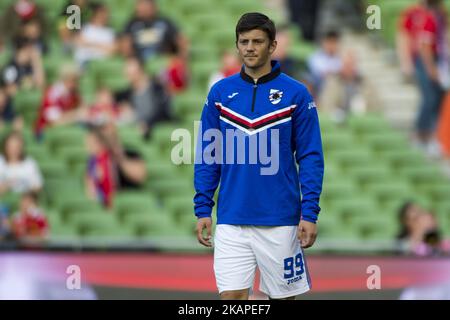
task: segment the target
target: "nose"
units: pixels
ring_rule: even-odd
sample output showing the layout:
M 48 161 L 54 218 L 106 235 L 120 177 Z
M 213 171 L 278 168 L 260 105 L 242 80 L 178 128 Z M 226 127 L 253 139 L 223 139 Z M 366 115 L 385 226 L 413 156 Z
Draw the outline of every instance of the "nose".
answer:
M 247 52 L 252 52 L 256 49 L 254 49 L 254 45 L 252 41 L 249 41 L 246 48 Z

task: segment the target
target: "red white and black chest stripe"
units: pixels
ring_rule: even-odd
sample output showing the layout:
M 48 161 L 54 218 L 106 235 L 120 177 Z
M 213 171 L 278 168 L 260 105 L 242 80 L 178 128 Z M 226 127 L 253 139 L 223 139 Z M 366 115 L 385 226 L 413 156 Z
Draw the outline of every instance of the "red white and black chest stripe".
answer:
M 291 121 L 291 117 L 297 105 L 293 105 L 271 112 L 267 114 L 254 119 L 250 119 L 224 106 L 221 103 L 217 102 L 214 104 L 220 113 L 220 119 L 225 122 L 245 132 L 250 135 L 252 135 L 282 123 L 286 122 Z

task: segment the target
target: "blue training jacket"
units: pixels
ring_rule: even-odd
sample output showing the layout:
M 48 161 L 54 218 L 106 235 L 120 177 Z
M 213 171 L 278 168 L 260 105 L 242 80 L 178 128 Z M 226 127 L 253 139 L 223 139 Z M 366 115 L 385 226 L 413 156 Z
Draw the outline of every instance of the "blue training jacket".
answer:
M 304 85 L 281 72 L 279 63 L 273 60 L 271 72 L 256 81 L 244 72 L 244 66 L 240 73 L 219 81 L 210 89 L 201 117 L 201 122 L 197 144 L 194 183 L 196 194 L 194 198 L 195 214 L 198 218 L 210 217 L 214 203 L 213 196 L 220 182 L 217 213 L 217 224 L 268 226 L 298 225 L 300 219 L 316 223 L 320 209 L 319 200 L 322 189 L 324 166 L 320 129 L 317 111 L 314 101 Z

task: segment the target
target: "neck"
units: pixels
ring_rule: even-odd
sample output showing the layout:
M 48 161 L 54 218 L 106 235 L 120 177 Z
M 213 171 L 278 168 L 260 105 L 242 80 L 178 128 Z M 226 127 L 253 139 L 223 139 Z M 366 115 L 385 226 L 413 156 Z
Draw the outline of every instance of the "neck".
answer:
M 259 67 L 254 68 L 250 68 L 246 66 L 244 67 L 245 73 L 249 75 L 251 77 L 256 80 L 260 78 L 265 75 L 270 73 L 272 69 L 271 62 L 269 59 L 265 64 Z
M 7 162 L 11 164 L 15 164 L 20 162 L 20 158 L 9 158 Z

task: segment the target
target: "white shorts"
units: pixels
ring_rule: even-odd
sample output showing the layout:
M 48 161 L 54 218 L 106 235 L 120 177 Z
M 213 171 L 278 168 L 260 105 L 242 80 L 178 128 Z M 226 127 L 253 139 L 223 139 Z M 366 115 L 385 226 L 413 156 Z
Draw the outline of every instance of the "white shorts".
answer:
M 229 225 L 221 224 L 216 226 L 214 241 L 214 268 L 217 285 L 219 292 L 247 289 L 253 287 L 257 265 L 261 272 L 260 290 L 271 298 L 278 299 L 294 296 L 307 292 L 311 287 L 309 275 L 301 246 L 297 236 L 297 226 L 264 227 Z

